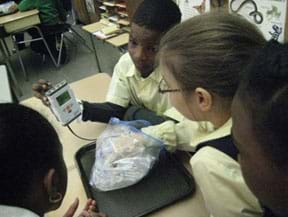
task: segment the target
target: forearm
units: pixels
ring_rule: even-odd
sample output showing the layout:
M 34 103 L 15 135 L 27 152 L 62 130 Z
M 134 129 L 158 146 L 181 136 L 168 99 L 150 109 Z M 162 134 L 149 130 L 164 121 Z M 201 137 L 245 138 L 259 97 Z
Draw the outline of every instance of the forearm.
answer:
M 173 120 L 169 118 L 162 115 L 157 115 L 155 112 L 142 107 L 140 106 L 134 105 L 132 106 L 131 106 L 127 109 L 125 114 L 124 116 L 124 120 L 128 121 L 137 120 L 144 120 L 148 121 L 153 125 L 157 125 L 162 123 L 168 120 Z
M 196 147 L 192 147 L 190 144 L 192 140 L 193 139 L 198 136 L 198 134 L 199 126 L 197 122 L 193 122 L 188 120 L 184 120 L 178 123 L 173 121 L 166 121 L 161 124 L 144 128 L 141 130 L 145 133 L 163 141 L 166 146 L 167 150 L 173 150 L 177 149 L 185 151 L 194 151 Z
M 91 103 L 84 101 L 83 104 L 83 109 L 82 120 L 85 121 L 92 121 L 99 122 L 108 123 L 111 117 L 116 117 L 120 119 L 123 119 L 125 113 L 127 108 L 114 104 L 108 102 L 104 103 Z
M 23 0 L 19 3 L 18 8 L 18 10 L 21 11 L 25 11 L 33 9 L 35 9 L 35 7 L 33 1 L 29 0 Z

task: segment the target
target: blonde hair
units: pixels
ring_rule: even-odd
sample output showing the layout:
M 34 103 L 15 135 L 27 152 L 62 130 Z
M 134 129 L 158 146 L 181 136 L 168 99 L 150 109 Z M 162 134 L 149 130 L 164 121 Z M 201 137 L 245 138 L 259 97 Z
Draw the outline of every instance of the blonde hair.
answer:
M 161 40 L 159 56 L 168 67 L 181 88 L 188 90 L 192 90 L 198 87 L 204 88 L 221 97 L 232 99 L 238 86 L 240 73 L 244 69 L 251 59 L 256 53 L 258 49 L 264 46 L 265 40 L 263 36 L 256 28 L 256 27 L 237 15 L 232 15 L 222 11 L 219 11 L 194 17 L 182 23 L 177 25 L 169 31 Z

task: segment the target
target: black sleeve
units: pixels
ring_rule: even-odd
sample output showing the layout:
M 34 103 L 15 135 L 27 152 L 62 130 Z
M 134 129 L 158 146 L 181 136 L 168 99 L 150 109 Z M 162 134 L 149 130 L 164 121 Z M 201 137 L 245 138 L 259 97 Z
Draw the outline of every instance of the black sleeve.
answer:
M 108 123 L 111 117 L 116 117 L 120 119 L 123 119 L 125 113 L 127 108 L 111 103 L 107 102 L 103 103 L 91 103 L 83 101 L 83 111 L 82 120 L 85 121 L 92 121 L 99 122 Z
M 177 123 L 177 121 L 167 117 L 159 115 L 158 116 L 155 112 L 137 105 L 133 105 L 128 108 L 127 109 L 124 116 L 124 120 L 128 121 L 137 120 L 145 120 L 149 121 L 152 125 L 157 125 L 162 123 L 168 120 L 171 120 Z

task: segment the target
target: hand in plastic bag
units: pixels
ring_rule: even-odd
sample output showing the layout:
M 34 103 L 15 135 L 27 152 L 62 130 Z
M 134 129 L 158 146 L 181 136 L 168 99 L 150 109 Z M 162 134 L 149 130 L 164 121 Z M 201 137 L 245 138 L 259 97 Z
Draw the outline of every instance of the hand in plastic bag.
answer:
M 133 127 L 137 128 L 135 129 L 140 129 L 146 127 L 151 126 L 151 123 L 148 121 L 144 120 L 140 120 L 126 121 L 122 121 L 117 118 L 111 118 L 110 122 L 108 123 L 111 124 L 115 124 L 113 125 L 117 124 L 126 125 Z
M 90 184 L 99 190 L 106 191 L 118 189 L 130 186 L 140 181 L 144 177 L 146 176 L 157 160 L 160 152 L 163 147 L 163 143 L 161 141 L 149 136 L 132 126 L 130 122 L 121 121 L 113 117 L 110 121 L 108 126 L 100 136 L 96 143 L 96 151 L 95 162 L 91 173 Z M 148 124 L 149 122 L 144 121 Z

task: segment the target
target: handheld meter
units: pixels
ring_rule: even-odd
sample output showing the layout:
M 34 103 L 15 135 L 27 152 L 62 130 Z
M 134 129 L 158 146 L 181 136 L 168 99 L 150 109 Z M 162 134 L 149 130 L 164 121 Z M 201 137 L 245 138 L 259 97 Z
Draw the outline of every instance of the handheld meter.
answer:
M 57 84 L 47 91 L 45 94 L 49 101 L 51 105 L 50 107 L 52 111 L 56 117 L 58 121 L 62 123 L 63 126 L 67 125 L 79 116 L 81 115 L 81 109 L 79 104 L 76 99 L 72 90 L 69 86 L 67 82 L 65 80 Z

